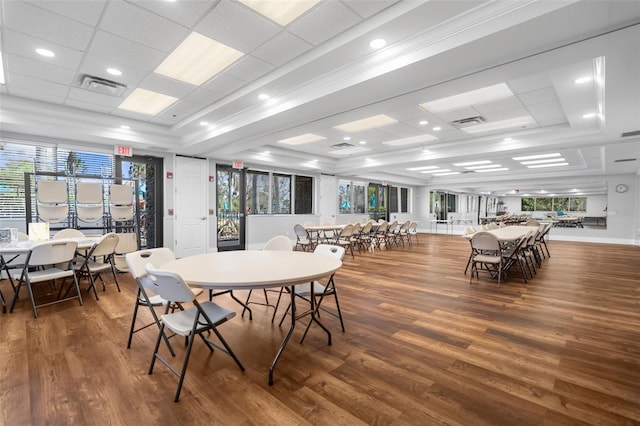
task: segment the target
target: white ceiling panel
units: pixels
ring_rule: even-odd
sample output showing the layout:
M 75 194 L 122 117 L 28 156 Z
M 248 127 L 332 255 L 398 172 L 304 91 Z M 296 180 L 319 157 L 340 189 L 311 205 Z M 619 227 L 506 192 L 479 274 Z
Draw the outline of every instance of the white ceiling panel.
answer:
M 195 86 L 185 83 L 153 73 L 149 73 L 142 81 L 139 86 L 141 88 L 163 94 L 178 98 L 182 98 L 186 96 L 194 90 Z
M 93 33 L 92 27 L 21 1 L 12 1 L 4 2 L 4 14 L 3 18 L 7 28 L 45 40 L 82 51 L 86 49 Z
M 209 90 L 226 95 L 246 85 L 246 82 L 237 78 L 227 75 L 223 73 L 218 75 L 210 80 L 209 82 L 205 83 L 205 87 Z
M 544 102 L 557 101 L 558 99 L 557 95 L 553 87 L 548 87 L 540 89 L 531 91 L 532 92 L 521 93 L 519 96 L 520 100 L 526 105 L 532 105 L 538 103 Z
M 170 1 L 138 1 L 126 0 L 127 2 L 150 11 L 154 13 L 184 26 L 189 28 L 193 27 L 212 6 L 215 2 L 208 0 Z
M 11 95 L 30 99 L 34 99 L 40 101 L 55 104 L 62 104 L 66 98 L 63 96 L 58 96 L 41 91 L 26 89 L 22 87 L 12 87 L 10 91 Z M 55 93 L 55 90 L 51 91 Z
M 30 4 L 80 22 L 93 26 L 97 25 L 106 4 L 106 0 L 93 0 L 89 1 L 85 0 L 27 0 Z
M 337 1 L 331 1 L 322 3 L 297 20 L 290 24 L 287 28 L 290 32 L 311 44 L 317 46 L 323 42 L 341 33 L 361 21 L 360 17 L 342 3 Z
M 223 0 L 196 26 L 196 31 L 226 45 L 245 53 L 249 53 L 267 40 L 273 37 L 280 31 L 281 27 L 259 14 L 239 3 Z
M 228 69 L 224 70 L 225 74 L 239 79 L 248 82 L 255 80 L 273 70 L 274 66 L 266 62 L 252 56 L 246 55 L 233 64 Z
M 67 85 L 52 82 L 20 74 L 9 72 L 7 78 L 10 85 L 10 93 L 13 93 L 13 89 L 16 88 L 27 90 L 34 92 L 39 92 L 45 95 L 58 97 L 62 97 L 64 99 L 69 89 Z
M 73 82 L 75 71 L 71 69 L 61 67 L 43 60 L 36 60 L 11 54 L 6 54 L 6 67 L 10 72 L 24 75 L 48 81 L 65 85 L 69 85 Z
M 46 63 L 74 70 L 80 65 L 83 56 L 82 52 L 66 47 L 15 32 L 8 29 L 4 29 L 4 38 L 3 43 L 5 47 L 3 51 Z M 45 48 L 55 52 L 56 56 L 53 58 L 44 58 L 35 52 L 35 48 Z
M 79 68 L 80 74 L 86 74 L 110 80 L 133 87 L 138 86 L 147 74 L 147 72 L 116 61 L 89 54 L 87 54 L 82 66 Z M 123 75 L 117 76 L 111 75 L 106 70 L 109 68 L 115 68 L 121 71 Z
M 68 98 L 71 99 L 84 102 L 98 105 L 104 107 L 108 107 L 114 109 L 122 103 L 124 99 L 120 97 L 111 96 L 100 93 L 98 93 L 80 88 L 72 88 L 69 92 Z
M 399 0 L 342 0 L 347 6 L 358 14 L 362 18 L 368 18 L 385 9 L 397 2 Z
M 209 105 L 221 98 L 223 95 L 207 89 L 199 87 L 185 97 L 185 100 L 198 104 L 202 106 Z
M 169 125 L 170 124 L 174 124 L 176 121 L 194 113 L 201 109 L 201 106 L 195 103 L 190 102 L 183 100 L 177 102 L 168 108 L 150 121 L 156 123 Z
M 537 103 L 529 106 L 527 108 L 533 117 L 539 122 L 547 122 L 551 120 L 562 120 L 566 121 L 566 117 L 564 111 L 562 107 L 557 100 L 552 100 L 550 101 Z
M 114 108 L 110 106 L 106 105 L 100 105 L 88 102 L 85 102 L 78 100 L 67 98 L 64 104 L 67 106 L 80 109 L 81 110 L 86 110 L 98 112 L 103 113 L 110 113 Z
M 277 35 L 266 42 L 252 52 L 252 55 L 269 63 L 276 66 L 282 65 L 301 55 L 312 48 L 310 44 L 288 32 L 282 32 Z
M 165 59 L 166 53 L 160 50 L 154 49 L 124 38 L 102 31 L 98 31 L 90 47 L 89 52 L 94 55 L 128 65 L 143 70 L 152 71 Z
M 105 31 L 136 42 L 140 44 L 166 52 L 173 50 L 188 34 L 187 28 L 131 4 L 122 2 L 111 2 L 108 6 L 101 24 L 101 28 Z

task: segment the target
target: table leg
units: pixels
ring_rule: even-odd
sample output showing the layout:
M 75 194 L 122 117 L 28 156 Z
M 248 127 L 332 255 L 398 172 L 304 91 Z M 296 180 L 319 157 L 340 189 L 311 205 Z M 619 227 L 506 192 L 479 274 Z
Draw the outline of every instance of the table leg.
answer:
M 296 321 L 296 316 L 295 293 L 295 286 L 291 286 L 291 326 L 279 348 L 269 370 L 269 380 L 268 382 L 269 386 L 273 386 L 273 375 L 276 365 L 290 338 L 293 333 L 295 327 Z

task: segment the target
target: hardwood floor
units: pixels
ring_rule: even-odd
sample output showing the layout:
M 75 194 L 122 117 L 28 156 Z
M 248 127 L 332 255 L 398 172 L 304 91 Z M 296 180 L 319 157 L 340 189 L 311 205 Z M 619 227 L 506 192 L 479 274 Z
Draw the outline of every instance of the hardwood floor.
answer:
M 314 325 L 303 345 L 298 343 L 303 327 L 297 329 L 276 370 L 274 387 L 267 386 L 267 369 L 287 328 L 270 324 L 272 309 L 253 304 L 254 321 L 240 317 L 240 308 L 226 295 L 215 300 L 236 311 L 239 315 L 219 328 L 247 369 L 241 373 L 231 358 L 217 351 L 212 355 L 202 343 L 196 340 L 179 404 L 172 401 L 178 379 L 158 363 L 152 376 L 147 373 L 157 329 L 151 327 L 135 335 L 132 349 L 125 349 L 136 287 L 128 274 L 120 274 L 122 293 L 110 284 L 97 301 L 83 290 L 84 307 L 73 301 L 39 309 L 39 319 L 33 319 L 25 291 L 13 314 L 0 314 L 0 425 L 82 425 L 247 424 L 516 425 L 640 424 L 640 247 L 553 241 L 553 230 L 549 247 L 552 258 L 545 260 L 536 277 L 525 286 L 519 272 L 514 268 L 500 289 L 484 275 L 471 286 L 464 272 L 470 244 L 458 236 L 419 234 L 420 244 L 348 257 L 335 277 L 347 332 L 341 333 L 338 320 L 326 314 L 321 317 L 333 333 L 333 344 L 328 347 L 325 334 Z M 181 363 L 185 348 L 175 339 L 176 365 Z M 0 283 L 5 296 L 11 294 L 7 280 Z

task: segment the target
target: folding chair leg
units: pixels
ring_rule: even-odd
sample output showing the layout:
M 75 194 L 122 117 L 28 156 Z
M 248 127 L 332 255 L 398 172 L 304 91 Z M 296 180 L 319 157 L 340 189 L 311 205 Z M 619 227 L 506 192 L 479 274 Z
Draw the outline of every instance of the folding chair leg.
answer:
M 3 294 L 1 290 L 0 291 L 0 299 L 2 306 L 2 313 L 6 313 L 7 308 L 6 305 L 6 301 Z

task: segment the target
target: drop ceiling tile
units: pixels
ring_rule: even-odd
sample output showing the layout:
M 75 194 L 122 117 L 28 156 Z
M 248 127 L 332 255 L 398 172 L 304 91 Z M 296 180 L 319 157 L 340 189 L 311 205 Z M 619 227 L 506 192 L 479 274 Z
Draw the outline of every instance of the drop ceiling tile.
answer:
M 115 108 L 111 113 L 111 115 L 128 118 L 134 120 L 144 121 L 148 122 L 155 117 L 148 115 L 134 112 L 117 108 Z
M 525 105 L 531 105 L 542 102 L 552 101 L 558 99 L 556 91 L 553 87 L 548 87 L 541 89 L 532 91 L 520 94 L 519 97 Z
M 105 113 L 109 113 L 115 108 L 105 105 L 99 105 L 87 102 L 85 102 L 73 99 L 68 99 L 63 103 L 70 107 L 77 108 L 83 110 L 88 110 L 96 112 Z
M 383 10 L 398 2 L 398 0 L 342 0 L 348 7 L 356 12 L 359 16 L 363 18 L 367 18 L 382 11 Z
M 200 110 L 202 107 L 196 103 L 180 100 L 150 120 L 155 123 L 169 125 L 177 122 Z
M 209 105 L 213 103 L 219 99 L 223 97 L 223 95 L 207 89 L 199 87 L 184 98 L 186 100 L 197 104 L 202 106 Z
M 83 54 L 79 51 L 47 41 L 25 35 L 5 28 L 4 31 L 4 48 L 7 53 L 11 53 L 38 61 L 41 61 L 69 69 L 74 70 L 78 67 L 82 59 Z M 55 52 L 56 56 L 53 58 L 44 58 L 36 53 L 35 49 L 40 47 L 45 48 Z
M 301 55 L 312 48 L 313 46 L 296 36 L 284 31 L 272 38 L 252 52 L 252 56 L 259 58 L 273 65 L 279 66 L 284 64 Z
M 536 120 L 540 125 L 542 127 L 565 124 L 567 123 L 567 119 L 563 117 L 561 118 L 555 118 L 547 120 Z
M 267 40 L 273 38 L 282 28 L 261 15 L 242 5 L 235 2 L 222 1 L 195 27 L 196 31 L 219 42 L 245 53 L 249 53 Z
M 513 118 L 529 116 L 531 115 L 529 110 L 522 106 L 510 109 L 502 109 L 494 111 L 489 111 L 481 115 L 486 118 L 488 122 L 493 122 L 511 119 Z
M 65 98 L 68 88 L 66 85 L 50 82 L 36 78 L 31 77 L 20 74 L 9 72 L 7 76 L 7 81 L 10 87 L 10 94 L 14 94 L 14 88 L 31 91 L 32 92 L 40 93 L 44 96 L 49 96 Z
M 105 0 L 90 0 L 92 1 L 78 0 L 55 1 L 49 0 L 25 0 L 30 4 L 83 23 L 94 26 L 98 23 L 106 2 Z
M 539 90 L 545 88 L 553 86 L 551 80 L 547 73 L 539 73 L 536 74 L 520 78 L 508 81 L 508 85 L 514 93 L 518 94 L 523 93 L 531 92 L 535 90 Z
M 288 26 L 287 29 L 292 33 L 315 46 L 339 34 L 360 22 L 361 18 L 343 4 L 343 3 L 335 1 L 331 1 L 322 3 L 318 6 Z
M 205 83 L 205 87 L 210 90 L 225 95 L 227 95 L 238 89 L 246 84 L 246 82 L 228 75 L 224 74 L 219 74 L 209 81 L 210 82 Z
M 65 100 L 64 96 L 58 96 L 28 89 L 12 87 L 10 90 L 10 95 L 20 97 L 27 98 L 49 103 L 60 104 Z
M 190 28 L 194 26 L 205 12 L 215 3 L 210 0 L 200 0 L 178 1 L 174 2 L 168 1 L 135 1 L 126 0 L 130 3 L 153 12 L 184 26 Z
M 120 37 L 111 34 L 100 30 L 96 35 L 90 47 L 89 52 L 94 55 L 121 63 L 144 70 L 151 71 L 155 69 L 166 57 L 166 53 Z
M 172 51 L 188 34 L 188 30 L 184 27 L 131 4 L 122 2 L 111 2 L 108 6 L 101 25 L 101 29 L 108 32 L 150 47 L 166 52 Z
M 474 107 L 481 115 L 488 115 L 502 111 L 518 109 L 522 109 L 522 104 L 518 98 L 514 96 L 480 104 L 475 104 Z
M 79 88 L 73 87 L 69 92 L 68 98 L 71 99 L 84 102 L 98 105 L 106 107 L 115 108 L 123 102 L 125 96 L 121 97 L 117 97 L 91 91 Z
M 528 108 L 529 111 L 536 121 L 547 121 L 551 120 L 562 119 L 566 121 L 566 117 L 563 109 L 560 104 L 557 100 L 552 100 L 552 101 L 537 103 L 533 105 L 529 105 Z
M 195 86 L 156 74 L 150 72 L 142 81 L 139 86 L 141 88 L 163 94 L 178 98 L 182 98 L 192 92 L 195 88 Z
M 469 107 L 461 109 L 442 112 L 432 114 L 432 116 L 436 117 L 444 122 L 450 122 L 462 119 L 476 116 L 481 115 L 479 111 L 472 107 Z M 428 120 L 431 124 L 436 125 L 436 123 L 432 120 Z
M 124 64 L 116 61 L 88 54 L 82 65 L 78 70 L 78 74 L 86 74 L 118 82 L 119 83 L 124 84 L 130 87 L 139 85 L 140 81 L 148 74 L 147 72 Z M 116 68 L 122 72 L 122 76 L 115 76 L 105 72 L 109 68 Z
M 56 83 L 68 85 L 72 83 L 75 75 L 74 71 L 70 69 L 61 67 L 44 60 L 36 60 L 19 56 L 12 54 L 6 54 L 5 59 L 5 66 L 8 71 Z
M 266 74 L 275 68 L 274 66 L 250 55 L 246 55 L 240 59 L 224 71 L 225 74 L 242 80 L 247 82 L 251 82 Z
M 92 27 L 64 17 L 20 1 L 9 1 L 2 3 L 4 7 L 4 25 L 5 27 L 27 35 L 46 40 L 81 51 L 85 50 L 91 39 L 93 32 Z

